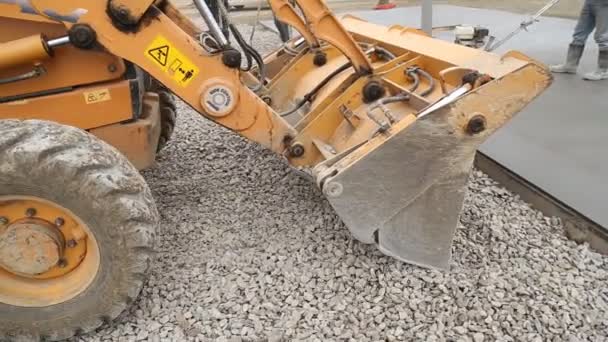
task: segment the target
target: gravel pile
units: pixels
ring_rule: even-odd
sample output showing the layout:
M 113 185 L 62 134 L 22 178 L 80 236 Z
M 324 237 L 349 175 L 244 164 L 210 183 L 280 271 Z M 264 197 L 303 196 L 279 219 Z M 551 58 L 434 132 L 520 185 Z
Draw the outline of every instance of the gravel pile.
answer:
M 431 271 L 408 265 L 384 256 L 373 247 L 356 242 L 317 189 L 295 173 L 277 156 L 201 118 L 181 103 L 178 129 L 174 139 L 160 157 L 158 167 L 145 173 L 158 203 L 163 227 L 158 257 L 148 284 L 132 309 L 111 325 L 77 341 L 280 341 L 299 340 L 322 341 L 336 340 L 377 341 L 381 340 L 456 341 L 608 341 L 608 259 L 565 239 L 559 219 L 546 218 L 477 170 L 473 173 L 460 226 L 454 243 L 454 257 L 451 272 Z M 278 44 L 275 36 L 261 30 L 256 36 L 269 46 Z

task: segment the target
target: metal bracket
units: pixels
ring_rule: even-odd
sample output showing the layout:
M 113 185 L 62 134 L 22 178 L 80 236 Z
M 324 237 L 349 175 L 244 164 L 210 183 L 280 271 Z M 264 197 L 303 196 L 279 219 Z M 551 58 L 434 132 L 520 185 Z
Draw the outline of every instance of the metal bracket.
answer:
M 312 32 L 319 40 L 323 40 L 334 46 L 344 54 L 351 62 L 358 74 L 363 75 L 370 74 L 374 71 L 371 62 L 350 34 L 328 8 L 322 0 L 295 0 L 303 12 L 310 26 Z

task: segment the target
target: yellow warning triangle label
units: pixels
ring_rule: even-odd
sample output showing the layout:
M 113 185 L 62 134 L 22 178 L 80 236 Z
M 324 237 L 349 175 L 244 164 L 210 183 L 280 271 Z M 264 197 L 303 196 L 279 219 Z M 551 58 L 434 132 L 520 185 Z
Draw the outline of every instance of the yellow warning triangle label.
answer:
M 153 59 L 161 65 L 166 67 L 170 49 L 168 45 L 164 45 L 159 47 L 158 47 L 148 50 L 148 54 L 153 57 Z

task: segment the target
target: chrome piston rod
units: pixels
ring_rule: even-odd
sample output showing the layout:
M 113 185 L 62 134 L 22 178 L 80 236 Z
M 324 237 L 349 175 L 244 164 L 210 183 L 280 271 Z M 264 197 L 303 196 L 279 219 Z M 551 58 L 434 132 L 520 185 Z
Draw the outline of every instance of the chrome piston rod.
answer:
M 222 47 L 227 46 L 229 43 L 227 39 L 224 35 L 221 28 L 218 23 L 215 19 L 210 9 L 204 0 L 193 0 L 196 7 L 206 23 L 212 35 Z
M 69 44 L 70 42 L 70 40 L 69 36 L 66 36 L 58 38 L 49 40 L 47 42 L 48 47 L 53 48 L 60 46 Z

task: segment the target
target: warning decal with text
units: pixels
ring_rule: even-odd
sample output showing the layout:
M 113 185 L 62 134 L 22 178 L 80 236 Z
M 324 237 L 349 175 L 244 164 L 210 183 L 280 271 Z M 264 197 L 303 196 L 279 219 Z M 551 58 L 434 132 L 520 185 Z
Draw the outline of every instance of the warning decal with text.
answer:
M 160 68 L 176 81 L 180 86 L 185 87 L 198 75 L 199 71 L 198 67 L 193 63 L 167 40 L 167 39 L 162 36 L 158 36 L 148 47 L 145 52 L 146 57 L 151 60 L 154 64 Z
M 111 98 L 110 90 L 106 88 L 102 89 L 98 89 L 93 91 L 85 92 L 84 95 L 85 103 L 88 104 L 93 104 L 101 102 L 109 101 L 113 98 Z

